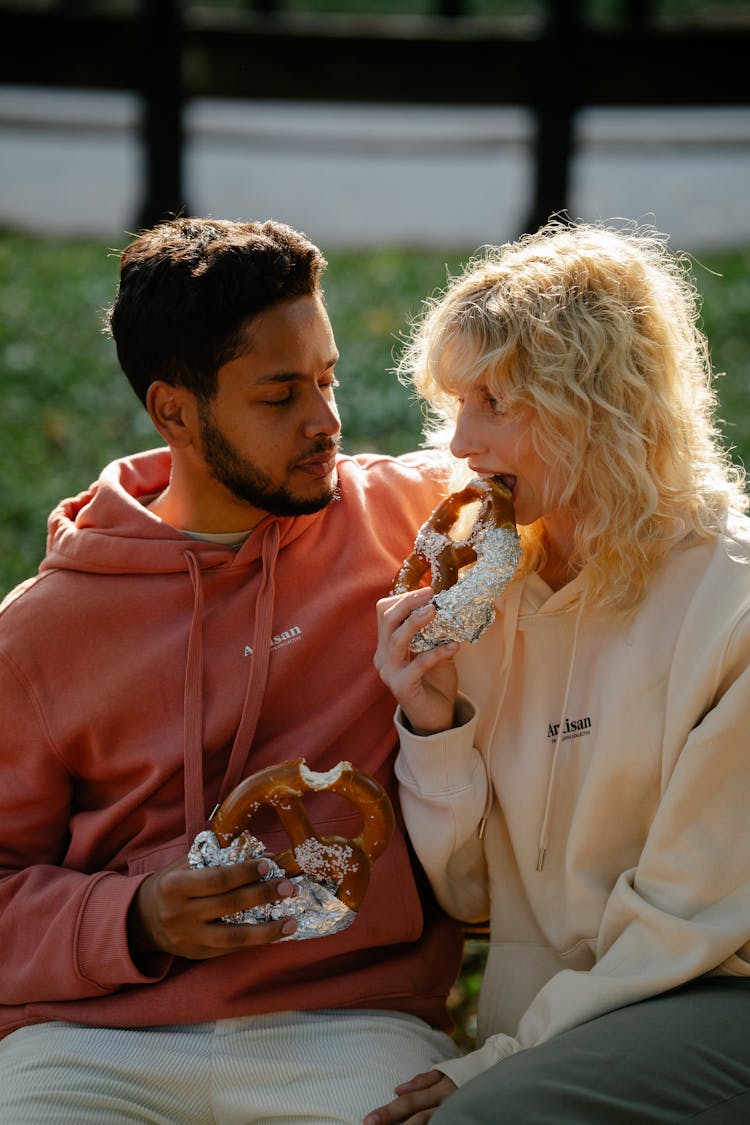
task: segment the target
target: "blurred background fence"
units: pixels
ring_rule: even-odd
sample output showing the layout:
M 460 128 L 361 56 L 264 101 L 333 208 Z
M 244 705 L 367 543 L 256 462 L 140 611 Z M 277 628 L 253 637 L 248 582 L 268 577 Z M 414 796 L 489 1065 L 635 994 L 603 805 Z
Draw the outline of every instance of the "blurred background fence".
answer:
M 750 51 L 750 11 L 747 4 L 688 0 L 548 0 L 534 3 L 509 0 L 361 0 L 346 4 L 328 0 L 240 0 L 199 4 L 183 0 L 5 0 L 0 3 L 0 34 L 4 47 L 0 79 L 6 86 L 130 92 L 138 96 L 143 175 L 133 224 L 147 225 L 163 216 L 192 208 L 184 176 L 185 114 L 196 99 L 427 106 L 522 107 L 532 116 L 531 174 L 526 212 L 518 216 L 518 229 L 534 229 L 552 213 L 568 208 L 577 121 L 588 107 L 733 107 L 750 105 L 746 60 Z

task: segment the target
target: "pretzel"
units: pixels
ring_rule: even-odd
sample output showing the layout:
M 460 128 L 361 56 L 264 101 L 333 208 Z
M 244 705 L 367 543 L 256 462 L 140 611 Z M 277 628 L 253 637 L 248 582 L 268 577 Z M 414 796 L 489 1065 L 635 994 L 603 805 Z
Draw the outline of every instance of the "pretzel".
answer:
M 516 527 L 512 494 L 499 477 L 472 479 L 462 490 L 452 493 L 439 504 L 417 534 L 413 551 L 404 561 L 394 580 L 391 593 L 396 594 L 420 588 L 429 570 L 437 615 L 412 641 L 411 648 L 417 653 L 451 640 L 477 640 L 494 618 L 494 602 L 513 576 L 520 557 L 520 543 Z M 464 507 L 477 501 L 482 502 L 470 532 L 464 539 L 455 540 L 449 535 Z
M 304 759 L 295 759 L 272 765 L 245 779 L 227 797 L 214 815 L 212 829 L 222 847 L 226 846 L 247 827 L 255 813 L 264 805 L 275 810 L 292 846 L 275 857 L 275 862 L 289 875 L 304 874 L 316 882 L 335 888 L 333 893 L 354 912 L 360 907 L 368 884 L 372 864 L 388 844 L 394 828 L 394 814 L 388 795 L 376 781 L 356 769 L 348 762 L 342 762 L 326 773 L 317 773 L 307 768 Z M 320 835 L 313 829 L 303 804 L 304 795 L 313 791 L 335 793 L 354 804 L 364 818 L 361 834 L 353 838 Z

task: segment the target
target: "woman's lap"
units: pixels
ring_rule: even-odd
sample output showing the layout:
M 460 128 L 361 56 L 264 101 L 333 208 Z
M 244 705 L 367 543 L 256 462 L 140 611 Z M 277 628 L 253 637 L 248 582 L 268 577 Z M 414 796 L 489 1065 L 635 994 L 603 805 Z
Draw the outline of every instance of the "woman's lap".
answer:
M 750 1120 L 750 979 L 716 977 L 702 979 L 673 992 L 606 1014 L 537 1047 L 513 1055 L 458 1090 L 433 1117 L 431 1125 L 635 1125 L 730 1125 Z

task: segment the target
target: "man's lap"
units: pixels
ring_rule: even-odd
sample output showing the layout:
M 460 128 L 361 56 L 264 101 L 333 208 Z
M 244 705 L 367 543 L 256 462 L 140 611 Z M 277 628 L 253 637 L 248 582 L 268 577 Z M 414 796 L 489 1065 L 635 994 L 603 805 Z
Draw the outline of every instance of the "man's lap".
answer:
M 130 1030 L 82 1027 L 57 1022 L 22 1029 L 0 1043 L 0 1084 L 3 1110 L 16 1125 L 96 1125 L 138 1121 L 162 1125 L 271 1125 L 354 1125 L 371 1109 L 391 1099 L 394 1084 L 453 1055 L 451 1040 L 416 1018 L 387 1011 L 285 1013 L 183 1027 Z

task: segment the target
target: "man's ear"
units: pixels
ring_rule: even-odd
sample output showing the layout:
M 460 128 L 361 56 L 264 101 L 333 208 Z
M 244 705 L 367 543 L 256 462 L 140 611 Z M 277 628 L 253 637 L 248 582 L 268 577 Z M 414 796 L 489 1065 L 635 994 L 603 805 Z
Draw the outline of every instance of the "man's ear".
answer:
M 186 388 L 169 384 L 163 381 L 157 380 L 148 387 L 146 406 L 154 426 L 170 447 L 182 448 L 192 444 L 197 414 L 195 396 Z

